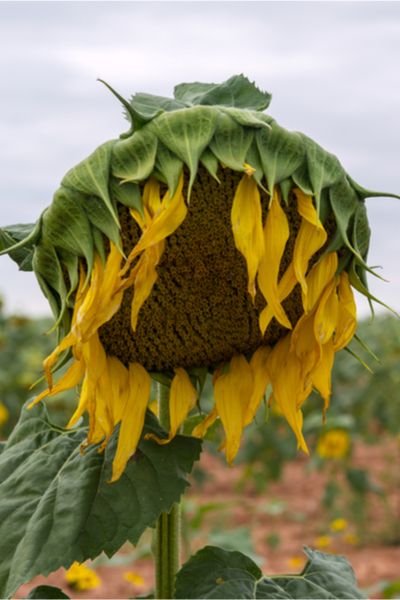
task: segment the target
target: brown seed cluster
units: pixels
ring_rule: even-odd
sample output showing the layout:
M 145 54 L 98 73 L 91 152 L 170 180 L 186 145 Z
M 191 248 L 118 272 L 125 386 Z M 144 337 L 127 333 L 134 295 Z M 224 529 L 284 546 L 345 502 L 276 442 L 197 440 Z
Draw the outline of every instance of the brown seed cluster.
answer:
M 139 362 L 149 371 L 169 371 L 178 366 L 186 368 L 198 366 L 214 367 L 238 353 L 249 354 L 262 344 L 273 345 L 288 332 L 273 319 L 263 339 L 259 330 L 258 317 L 266 302 L 258 291 L 254 305 L 247 291 L 247 269 L 245 259 L 235 247 L 231 226 L 231 209 L 234 195 L 242 174 L 228 169 L 219 169 L 220 184 L 201 166 L 193 187 L 188 215 L 181 225 L 166 241 L 165 250 L 157 268 L 158 278 L 149 297 L 140 310 L 136 333 L 131 332 L 130 317 L 133 289 L 126 290 L 119 312 L 100 329 L 100 337 L 107 353 L 116 356 L 124 363 Z M 294 196 L 285 209 L 290 227 L 290 235 L 280 269 L 281 276 L 292 259 L 295 240 L 300 224 Z M 128 255 L 140 236 L 140 230 L 126 207 L 120 206 L 120 218 L 124 250 Z M 297 286 L 283 304 L 293 325 L 297 322 L 302 312 L 300 288 Z M 261 191 L 264 219 L 267 211 L 268 195 Z M 188 179 L 186 175 L 184 191 L 186 197 Z

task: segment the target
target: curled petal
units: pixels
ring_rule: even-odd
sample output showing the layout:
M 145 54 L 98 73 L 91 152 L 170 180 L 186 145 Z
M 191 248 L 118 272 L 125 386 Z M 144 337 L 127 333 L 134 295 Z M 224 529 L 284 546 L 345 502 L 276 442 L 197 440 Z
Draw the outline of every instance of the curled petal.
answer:
M 313 204 L 311 196 L 307 196 L 297 189 L 294 192 L 297 199 L 298 210 L 302 218 L 301 224 L 296 238 L 294 250 L 293 261 L 294 269 L 297 280 L 301 286 L 303 294 L 303 298 L 307 298 L 307 289 L 306 274 L 308 267 L 309 260 L 324 244 L 328 236 L 319 219 Z
M 262 227 L 262 217 L 260 195 L 257 184 L 251 176 L 244 174 L 237 188 L 232 205 L 231 216 L 232 230 L 236 247 L 246 260 L 248 275 L 248 291 L 254 301 L 256 292 L 255 283 L 256 276 L 259 265 L 264 252 L 264 239 Z
M 246 427 L 254 418 L 262 399 L 264 396 L 267 386 L 270 380 L 267 367 L 268 358 L 271 350 L 268 346 L 260 346 L 254 353 L 251 359 L 250 364 L 253 376 L 253 388 L 250 400 L 246 410 L 244 424 Z
M 268 369 L 271 379 L 273 391 L 273 397 L 295 434 L 297 439 L 298 445 L 304 452 L 308 453 L 308 449 L 302 433 L 302 427 L 303 419 L 301 410 L 301 406 L 305 399 L 311 391 L 311 389 L 302 378 L 301 365 L 299 360 L 295 353 L 290 351 L 290 334 L 278 342 L 271 351 L 268 362 Z
M 147 434 L 145 439 L 153 439 L 162 445 L 170 442 L 175 436 L 189 413 L 194 407 L 196 403 L 197 393 L 186 371 L 182 368 L 176 368 L 174 377 L 171 384 L 169 400 L 170 420 L 170 431 L 168 437 L 163 439 L 159 438 L 153 434 Z
M 285 213 L 281 207 L 278 192 L 275 190 L 272 197 L 264 228 L 264 242 L 265 250 L 261 258 L 258 274 L 258 285 L 266 301 L 278 322 L 288 329 L 292 328 L 291 324 L 281 304 L 278 288 L 278 277 L 281 260 L 284 253 L 287 241 L 289 237 L 289 226 Z
M 125 406 L 123 410 L 117 448 L 113 464 L 111 481 L 113 482 L 119 479 L 123 472 L 129 459 L 135 452 L 139 441 L 144 424 L 145 415 L 150 395 L 151 387 L 151 378 L 145 369 L 138 363 L 132 363 L 129 367 L 129 382 L 128 386 L 129 392 Z
M 216 407 L 222 422 L 226 436 L 225 449 L 226 457 L 229 464 L 231 464 L 239 449 L 243 429 L 245 425 L 245 415 L 253 390 L 253 377 L 251 367 L 244 357 L 240 355 L 232 358 L 230 362 L 228 371 L 217 377 L 214 383 L 214 391 Z
M 338 297 L 339 301 L 337 325 L 334 337 L 334 349 L 337 351 L 345 347 L 352 338 L 355 332 L 357 324 L 356 319 L 356 306 L 353 293 L 349 282 L 349 278 L 347 273 L 343 271 L 340 276 L 338 288 Z

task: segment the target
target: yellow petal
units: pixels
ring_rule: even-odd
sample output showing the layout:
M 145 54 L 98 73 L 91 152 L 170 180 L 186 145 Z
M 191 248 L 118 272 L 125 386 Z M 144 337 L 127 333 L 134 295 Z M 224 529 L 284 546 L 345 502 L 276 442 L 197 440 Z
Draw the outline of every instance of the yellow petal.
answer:
M 87 376 L 85 376 L 81 389 L 78 406 L 74 412 L 67 425 L 67 429 L 73 427 L 83 415 L 86 410 L 87 412 L 88 406 L 88 402 L 91 391 L 90 388 L 90 381 Z
M 337 325 L 334 337 L 334 349 L 337 351 L 345 347 L 352 338 L 355 332 L 357 324 L 356 317 L 356 306 L 353 293 L 349 282 L 349 278 L 347 273 L 343 271 L 340 276 L 338 288 L 338 297 L 339 303 Z
M 317 341 L 321 344 L 325 344 L 332 336 L 336 328 L 338 319 L 338 297 L 336 291 L 337 283 L 335 278 L 325 289 L 318 304 L 315 315 L 314 324 L 314 334 Z
M 260 262 L 258 273 L 258 285 L 267 303 L 271 308 L 274 317 L 286 328 L 291 329 L 291 324 L 280 302 L 278 287 L 278 278 L 280 265 L 289 235 L 289 226 L 285 213 L 281 207 L 278 192 L 275 190 L 272 197 L 263 232 L 265 250 Z
M 301 376 L 304 382 L 308 383 L 310 374 L 319 362 L 321 358 L 321 343 L 315 337 L 314 320 L 315 322 L 315 309 L 312 313 L 304 314 L 298 321 L 291 337 L 290 346 L 290 350 L 295 353 L 300 363 Z
M 170 423 L 170 430 L 168 438 L 160 438 L 153 434 L 147 434 L 145 439 L 153 439 L 161 445 L 169 443 L 175 436 L 189 413 L 194 407 L 196 403 L 197 393 L 186 371 L 182 368 L 176 368 L 174 377 L 171 384 L 169 399 Z
M 303 304 L 305 312 L 309 312 L 314 308 L 327 285 L 334 279 L 338 264 L 338 260 L 336 252 L 332 252 L 325 255 L 313 266 L 306 278 L 308 291 L 307 299 L 303 298 Z
M 194 428 L 191 434 L 194 437 L 199 438 L 203 438 L 206 434 L 208 430 L 214 423 L 218 417 L 218 412 L 215 405 L 205 419 Z
M 148 213 L 150 220 L 154 218 L 154 216 L 158 214 L 162 206 L 160 195 L 160 185 L 157 179 L 151 177 L 144 186 L 143 193 L 143 203 L 145 211 Z
M 113 356 L 107 358 L 107 365 L 111 386 L 111 398 L 112 396 L 111 409 L 114 427 L 121 419 L 129 391 L 129 376 L 128 369 L 124 366 L 120 360 Z
M 302 288 L 303 297 L 307 298 L 307 283 L 305 278 L 309 261 L 314 254 L 323 246 L 327 238 L 327 234 L 322 225 L 313 204 L 311 196 L 307 196 L 297 189 L 294 189 L 297 200 L 298 210 L 302 218 L 301 224 L 295 242 L 293 260 L 295 275 Z
M 245 425 L 245 414 L 252 394 L 253 386 L 253 377 L 251 367 L 244 357 L 240 355 L 232 358 L 230 362 L 228 371 L 217 378 L 214 383 L 214 392 L 216 407 L 224 428 L 226 439 L 225 452 L 228 463 L 231 464 L 239 449 L 243 429 Z
M 290 351 L 290 334 L 279 341 L 271 351 L 268 362 L 268 370 L 270 375 L 273 391 L 273 396 L 283 414 L 296 435 L 298 445 L 304 452 L 308 453 L 308 449 L 302 433 L 302 427 L 303 419 L 300 407 L 309 391 L 301 376 L 301 367 L 300 362 L 295 353 Z
M 254 418 L 265 392 L 270 379 L 268 374 L 267 365 L 268 359 L 271 349 L 265 346 L 260 346 L 254 353 L 251 359 L 250 364 L 253 376 L 253 389 L 250 401 L 247 407 L 244 421 L 244 425 L 247 426 Z
M 145 229 L 140 239 L 131 252 L 126 263 L 121 272 L 121 275 L 125 275 L 135 257 L 139 255 L 144 250 L 156 244 L 170 236 L 181 224 L 184 220 L 187 213 L 187 209 L 182 191 L 183 189 L 183 176 L 181 175 L 177 189 L 173 197 L 171 199 L 168 191 L 164 197 L 161 207 L 150 223 Z
M 119 479 L 123 472 L 129 459 L 135 452 L 143 429 L 146 411 L 150 395 L 151 387 L 151 378 L 145 369 L 138 363 L 133 363 L 129 365 L 129 393 L 126 404 L 124 408 L 119 434 L 117 449 L 113 463 L 112 476 L 111 482 Z
M 51 397 L 59 393 L 70 389 L 78 385 L 82 380 L 84 373 L 84 363 L 81 361 L 74 361 L 67 371 L 63 374 L 55 385 L 51 389 L 48 389 L 39 394 L 27 407 L 31 408 L 44 398 L 47 397 Z
M 331 393 L 331 375 L 334 359 L 334 349 L 332 339 L 330 339 L 327 343 L 322 346 L 321 359 L 318 364 L 312 372 L 312 381 L 313 385 L 318 391 L 321 396 L 324 400 L 324 417 L 329 404 Z
M 257 184 L 251 176 L 244 174 L 237 188 L 232 205 L 231 216 L 232 230 L 236 247 L 246 260 L 248 275 L 248 291 L 254 301 L 256 291 L 255 284 L 255 280 L 258 268 L 264 252 L 264 239 L 262 227 L 262 217 L 260 195 Z
M 133 331 L 136 331 L 138 317 L 140 309 L 150 295 L 155 282 L 158 276 L 156 268 L 164 250 L 165 243 L 164 240 L 145 250 L 139 260 L 135 269 L 134 286 L 134 291 L 131 309 L 131 326 Z
M 288 267 L 279 282 L 278 287 L 278 298 L 281 303 L 292 291 L 297 283 L 296 276 L 294 270 L 293 261 Z M 260 312 L 259 323 L 260 329 L 263 335 L 264 334 L 274 315 L 272 308 L 269 304 Z

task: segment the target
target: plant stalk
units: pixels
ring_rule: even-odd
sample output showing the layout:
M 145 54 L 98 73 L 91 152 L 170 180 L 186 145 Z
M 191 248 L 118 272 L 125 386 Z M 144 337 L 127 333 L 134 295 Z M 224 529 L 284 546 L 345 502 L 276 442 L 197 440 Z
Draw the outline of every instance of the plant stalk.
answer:
M 168 600 L 174 598 L 175 584 L 175 578 L 180 566 L 180 506 L 177 502 L 172 507 L 169 513 L 162 513 L 158 519 L 153 541 L 153 550 L 155 561 L 155 598 L 159 600 L 164 599 Z M 159 422 L 164 429 L 169 430 L 169 387 L 163 385 L 158 383 L 158 406 Z

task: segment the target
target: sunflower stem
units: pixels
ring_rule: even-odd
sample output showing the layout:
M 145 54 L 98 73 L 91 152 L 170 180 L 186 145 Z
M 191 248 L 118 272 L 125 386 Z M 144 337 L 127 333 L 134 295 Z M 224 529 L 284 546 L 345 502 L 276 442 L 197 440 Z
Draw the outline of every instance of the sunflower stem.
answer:
M 158 519 L 153 541 L 153 551 L 155 562 L 155 599 L 171 599 L 174 597 L 175 585 L 175 578 L 180 566 L 180 506 L 177 502 L 172 507 L 169 513 L 162 513 Z M 160 425 L 167 430 L 169 429 L 169 387 L 160 384 L 158 384 L 158 410 Z

